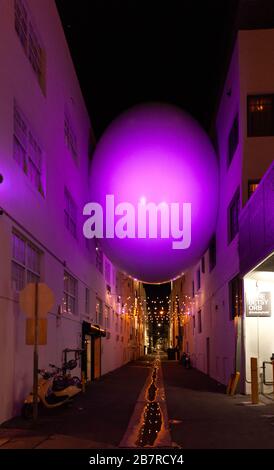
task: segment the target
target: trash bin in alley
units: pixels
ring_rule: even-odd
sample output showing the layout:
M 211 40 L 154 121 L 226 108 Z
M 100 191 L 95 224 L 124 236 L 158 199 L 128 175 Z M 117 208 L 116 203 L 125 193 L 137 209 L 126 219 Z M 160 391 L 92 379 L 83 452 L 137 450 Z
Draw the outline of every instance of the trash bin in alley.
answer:
M 168 360 L 175 360 L 176 358 L 176 349 L 174 348 L 168 348 L 167 351 Z

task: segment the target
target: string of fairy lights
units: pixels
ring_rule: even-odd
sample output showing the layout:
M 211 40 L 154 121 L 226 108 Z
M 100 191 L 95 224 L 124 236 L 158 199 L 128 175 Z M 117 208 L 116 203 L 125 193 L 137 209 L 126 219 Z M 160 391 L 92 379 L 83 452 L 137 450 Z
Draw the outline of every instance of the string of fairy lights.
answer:
M 189 295 L 185 294 L 177 295 L 179 294 L 171 294 L 171 296 L 159 297 L 153 297 L 148 296 L 142 295 L 136 295 L 126 297 L 125 301 L 121 305 L 121 314 L 127 314 L 131 317 L 141 314 L 147 323 L 153 325 L 157 322 L 158 326 L 167 324 L 175 320 L 180 321 L 180 324 L 184 322 L 185 318 L 189 316 L 196 299 Z
M 168 295 L 164 298 L 159 297 L 151 298 L 147 295 L 147 312 L 146 314 L 148 323 L 152 324 L 157 323 L 159 325 L 168 323 L 170 319 L 170 307 L 171 301 Z

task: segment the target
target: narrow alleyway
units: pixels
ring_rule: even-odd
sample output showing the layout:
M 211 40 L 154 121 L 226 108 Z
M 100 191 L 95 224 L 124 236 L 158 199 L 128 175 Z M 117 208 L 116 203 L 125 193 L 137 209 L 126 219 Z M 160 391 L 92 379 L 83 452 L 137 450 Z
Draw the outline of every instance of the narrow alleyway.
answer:
M 223 387 L 195 369 L 186 370 L 177 361 L 167 361 L 165 357 L 147 356 L 142 360 L 136 361 L 104 376 L 87 387 L 86 393 L 78 397 L 70 407 L 46 411 L 41 410 L 38 422 L 35 427 L 29 422 L 17 417 L 3 424 L 0 429 L 0 449 L 33 448 L 80 448 L 151 447 L 210 448 L 273 448 L 274 436 L 274 402 L 253 407 L 247 405 L 248 397 L 241 396 L 231 397 L 227 396 Z

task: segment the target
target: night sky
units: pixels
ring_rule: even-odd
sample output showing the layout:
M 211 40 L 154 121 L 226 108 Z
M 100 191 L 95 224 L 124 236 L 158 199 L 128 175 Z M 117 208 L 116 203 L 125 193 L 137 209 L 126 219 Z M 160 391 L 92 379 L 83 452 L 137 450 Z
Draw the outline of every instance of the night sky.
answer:
M 233 39 L 233 28 L 238 4 L 238 0 L 168 0 L 164 2 L 151 0 L 56 0 L 56 2 L 97 140 L 112 120 L 122 111 L 138 103 L 152 101 L 168 102 L 179 106 L 191 113 L 202 125 L 205 129 L 209 130 L 217 103 Z M 159 289 L 152 285 L 149 290 L 150 296 L 168 295 L 168 285 Z
M 92 122 L 96 137 L 99 138 L 106 127 L 119 113 L 137 103 L 151 101 L 161 101 L 177 104 L 197 118 L 208 130 L 221 84 L 228 52 L 231 46 L 232 30 L 238 4 L 237 0 L 168 0 L 164 1 L 142 0 L 56 0 L 69 46 Z

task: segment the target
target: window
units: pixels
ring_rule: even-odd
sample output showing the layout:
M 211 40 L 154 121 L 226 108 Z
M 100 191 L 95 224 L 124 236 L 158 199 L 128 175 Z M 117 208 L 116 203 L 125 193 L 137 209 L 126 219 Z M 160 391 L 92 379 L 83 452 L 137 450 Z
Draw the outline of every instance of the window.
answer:
M 27 283 L 40 281 L 41 257 L 42 253 L 36 246 L 20 234 L 16 232 L 12 232 L 12 285 L 17 292 L 23 289 Z
M 199 310 L 198 313 L 198 333 L 201 333 L 202 331 L 202 321 L 201 314 L 201 310 Z
M 72 156 L 75 161 L 77 161 L 77 141 L 75 133 L 73 129 L 72 122 L 69 114 L 67 110 L 65 110 L 64 119 L 64 133 L 65 141 L 66 145 Z
M 200 267 L 197 271 L 196 275 L 197 281 L 197 289 L 198 291 L 201 287 L 201 274 Z
M 103 253 L 100 247 L 98 246 L 96 246 L 96 267 L 103 275 Z
M 21 43 L 25 51 L 27 51 L 28 27 L 28 15 L 24 4 L 22 0 L 15 0 L 15 29 L 17 33 Z
M 105 328 L 109 328 L 110 326 L 110 308 L 107 306 L 105 306 Z
M 247 97 L 247 136 L 269 136 L 274 135 L 274 104 L 273 102 L 274 98 L 274 94 L 267 94 L 263 95 L 256 95 Z
M 230 319 L 233 320 L 236 316 L 240 316 L 241 315 L 242 303 L 242 280 L 239 275 L 236 275 L 229 283 L 229 301 Z
M 257 188 L 260 182 L 260 179 L 256 179 L 252 180 L 249 180 L 248 183 L 248 199 L 250 198 Z
M 214 268 L 216 264 L 216 235 L 214 235 L 211 240 L 210 242 L 209 249 L 209 269 L 211 272 Z
M 64 285 L 63 306 L 63 311 L 66 313 L 75 315 L 77 314 L 78 300 L 78 285 L 77 280 L 73 277 L 67 272 L 65 270 L 64 275 Z
M 100 323 L 98 324 L 102 326 L 103 326 L 103 304 L 102 300 L 98 297 L 96 299 L 96 322 Z
M 238 188 L 236 192 L 233 197 L 228 209 L 228 242 L 230 243 L 235 237 L 239 230 L 239 222 L 240 200 L 240 192 Z
M 105 279 L 108 284 L 110 284 L 111 280 L 111 268 L 110 264 L 106 259 L 105 261 Z
M 14 104 L 13 141 L 13 156 L 21 168 L 28 176 L 34 187 L 39 191 L 41 195 L 45 195 L 43 180 L 43 159 L 41 147 L 29 126 L 26 119 L 15 101 Z
M 90 292 L 88 288 L 85 288 L 85 313 L 88 315 L 90 311 Z
M 14 102 L 14 107 L 13 126 L 14 130 L 13 149 L 13 154 L 14 158 L 25 173 L 27 173 L 27 158 L 28 136 L 28 127 L 22 113 Z
M 202 273 L 205 273 L 205 257 L 203 256 L 201 261 L 201 265 Z
M 34 186 L 42 193 L 41 175 L 42 173 L 42 152 L 40 147 L 30 131 L 29 134 L 28 165 L 28 169 L 29 177 Z
M 39 42 L 37 35 L 32 24 L 30 22 L 29 24 L 29 55 L 28 53 L 29 60 L 38 79 L 40 82 L 42 75 L 42 49 Z
M 228 144 L 228 165 L 230 165 L 239 142 L 239 122 L 238 113 L 234 119 L 229 135 Z
M 64 192 L 65 200 L 65 207 L 64 211 L 65 219 L 65 225 L 68 230 L 73 236 L 75 239 L 77 236 L 77 209 L 73 199 L 66 187 Z
M 44 54 L 38 34 L 24 0 L 14 0 L 15 22 L 15 29 L 23 48 L 37 78 L 40 85 L 44 91 Z

